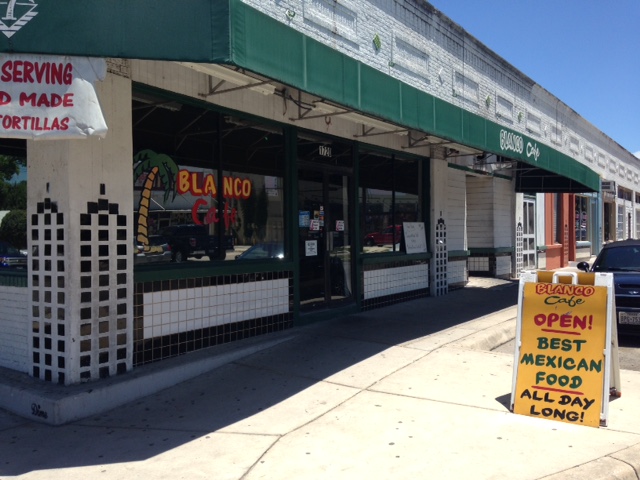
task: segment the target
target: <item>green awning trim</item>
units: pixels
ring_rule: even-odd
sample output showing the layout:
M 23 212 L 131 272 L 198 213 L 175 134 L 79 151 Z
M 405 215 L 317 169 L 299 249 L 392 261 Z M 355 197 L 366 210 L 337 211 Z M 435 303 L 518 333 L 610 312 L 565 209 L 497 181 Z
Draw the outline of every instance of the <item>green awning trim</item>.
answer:
M 470 256 L 476 256 L 497 255 L 503 255 L 512 254 L 514 251 L 514 247 L 498 247 L 496 248 L 469 248 Z
M 231 62 L 239 66 L 356 110 L 457 143 L 522 162 L 535 168 L 517 168 L 516 191 L 525 192 L 565 191 L 570 192 L 600 191 L 600 179 L 597 173 L 574 159 L 532 138 L 488 120 L 419 90 L 357 61 L 302 34 L 236 0 L 231 0 Z
M 10 38 L 0 33 L 0 51 L 15 53 L 32 53 L 60 55 L 164 60 L 181 60 L 206 63 L 229 62 L 230 2 L 214 0 L 190 0 L 183 2 L 172 0 L 57 0 L 39 0 L 33 5 L 16 3 L 14 13 L 16 19 L 25 18 L 24 14 L 31 10 L 30 17 Z M 3 19 L 4 24 L 9 27 L 18 24 Z
M 577 192 L 600 191 L 600 180 L 598 174 L 575 159 L 520 133 L 502 126 L 415 88 L 326 46 L 236 0 L 190 0 L 186 2 L 171 0 L 64 0 L 64 6 L 57 0 L 39 0 L 33 11 L 38 12 L 9 38 L 0 33 L 0 52 L 31 53 L 231 64 L 241 67 L 358 111 L 450 141 L 521 162 L 522 168 L 516 169 L 516 190 L 524 192 L 564 191 Z M 16 17 L 25 13 L 17 9 L 33 7 L 16 3 Z
M 447 253 L 449 260 L 453 258 L 462 258 L 470 256 L 470 251 L 468 250 L 449 250 Z

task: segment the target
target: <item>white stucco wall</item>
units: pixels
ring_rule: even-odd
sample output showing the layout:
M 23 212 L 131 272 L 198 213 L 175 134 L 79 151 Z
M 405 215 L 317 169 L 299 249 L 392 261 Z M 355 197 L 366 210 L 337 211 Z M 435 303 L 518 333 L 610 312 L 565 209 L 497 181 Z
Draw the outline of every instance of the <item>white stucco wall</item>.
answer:
M 490 248 L 494 247 L 494 209 L 493 186 L 491 178 L 485 177 L 470 177 L 467 177 L 467 191 L 468 213 L 467 228 L 468 244 L 469 248 Z
M 502 179 L 489 177 L 469 177 L 467 179 L 467 218 L 468 224 L 467 231 L 469 248 L 489 248 L 512 247 L 515 233 L 513 204 L 515 200 L 515 194 L 512 190 L 510 181 Z
M 492 182 L 492 187 L 494 202 L 494 227 L 493 231 L 494 245 L 497 248 L 514 246 L 515 229 L 514 216 L 515 195 L 510 181 L 498 178 L 494 178 Z
M 448 176 L 447 183 L 447 203 L 446 207 L 447 227 L 447 251 L 466 250 L 466 223 L 467 219 L 466 200 L 466 176 L 464 171 L 448 167 L 447 172 Z

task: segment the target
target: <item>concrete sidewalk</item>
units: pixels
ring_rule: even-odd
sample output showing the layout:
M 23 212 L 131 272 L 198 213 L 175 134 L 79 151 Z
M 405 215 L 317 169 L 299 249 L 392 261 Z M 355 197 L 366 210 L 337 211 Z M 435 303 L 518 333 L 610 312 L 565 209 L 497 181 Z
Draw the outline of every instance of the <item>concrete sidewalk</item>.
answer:
M 445 478 L 460 479 L 637 479 L 640 468 L 640 372 L 621 371 L 622 397 L 610 402 L 608 427 L 593 428 L 512 414 L 508 408 L 512 384 L 513 355 L 490 351 L 515 336 L 517 283 L 490 279 L 474 279 L 470 286 L 442 297 L 420 299 L 301 328 L 221 351 L 222 356 L 236 352 L 235 357 L 187 381 L 116 408 L 57 427 L 39 423 L 5 412 L 0 412 L 0 479 L 148 478 L 153 479 L 329 479 Z M 164 362 L 164 367 L 186 372 L 203 361 L 201 353 Z M 143 379 L 152 374 L 143 367 L 135 372 Z

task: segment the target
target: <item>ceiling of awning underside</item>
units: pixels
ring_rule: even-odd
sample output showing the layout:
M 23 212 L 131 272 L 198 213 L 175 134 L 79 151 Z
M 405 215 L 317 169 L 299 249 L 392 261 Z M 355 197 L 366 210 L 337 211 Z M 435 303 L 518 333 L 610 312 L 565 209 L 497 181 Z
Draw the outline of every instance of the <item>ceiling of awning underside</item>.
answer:
M 515 171 L 515 191 L 521 193 L 585 193 L 594 192 L 592 189 L 570 178 L 539 168 L 533 167 L 522 162 L 517 162 L 517 167 Z

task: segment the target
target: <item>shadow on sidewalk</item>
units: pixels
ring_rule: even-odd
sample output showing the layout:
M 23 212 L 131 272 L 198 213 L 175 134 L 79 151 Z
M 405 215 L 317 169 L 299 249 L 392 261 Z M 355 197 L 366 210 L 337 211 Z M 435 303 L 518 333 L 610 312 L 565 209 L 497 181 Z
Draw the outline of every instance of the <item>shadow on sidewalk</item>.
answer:
M 149 460 L 171 450 L 211 437 L 210 455 L 216 455 L 216 442 L 225 442 L 224 436 L 211 436 L 217 432 L 248 435 L 247 440 L 258 435 L 273 435 L 273 440 L 317 418 L 393 371 L 385 372 L 384 368 L 400 368 L 391 360 L 396 352 L 384 352 L 391 347 L 417 339 L 515 305 L 517 301 L 517 282 L 508 282 L 492 287 L 466 287 L 441 297 L 430 297 L 393 305 L 283 332 L 295 336 L 290 340 L 155 394 L 99 415 L 58 427 L 22 421 L 16 417 L 2 421 L 0 435 L 3 460 L 0 464 L 0 476 L 15 476 L 35 471 L 88 466 L 93 467 Z M 361 363 L 375 356 L 379 357 L 368 370 Z M 370 371 L 374 364 L 383 370 Z

